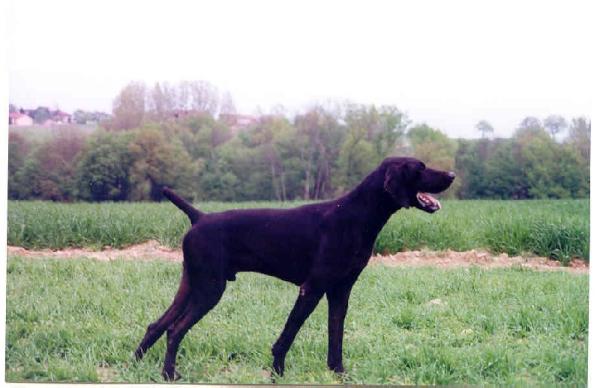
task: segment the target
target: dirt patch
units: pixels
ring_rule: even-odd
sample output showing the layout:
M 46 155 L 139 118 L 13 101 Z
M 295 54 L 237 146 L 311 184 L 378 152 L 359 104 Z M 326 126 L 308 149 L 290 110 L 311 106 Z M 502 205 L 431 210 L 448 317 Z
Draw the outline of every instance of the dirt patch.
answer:
M 391 255 L 376 255 L 372 257 L 370 263 L 378 263 L 389 266 L 421 267 L 428 266 L 447 268 L 474 266 L 489 268 L 523 267 L 535 270 L 554 271 L 565 271 L 579 273 L 587 273 L 589 269 L 588 265 L 585 261 L 577 259 L 573 259 L 567 268 L 562 266 L 560 262 L 543 257 L 537 257 L 533 256 L 529 257 L 518 256 L 510 257 L 506 253 L 495 255 L 487 251 L 477 250 L 472 250 L 464 252 L 458 252 L 449 250 L 443 251 L 434 251 L 422 250 L 418 251 L 401 252 Z
M 182 261 L 182 253 L 180 249 L 175 249 L 162 246 L 155 240 L 151 240 L 144 243 L 134 245 L 121 249 L 115 249 L 111 247 L 106 247 L 99 251 L 96 251 L 84 248 L 70 248 L 52 251 L 48 249 L 40 250 L 30 250 L 20 247 L 8 246 L 8 255 L 35 258 L 52 258 L 69 259 L 85 257 L 95 259 L 101 261 L 124 260 L 162 260 L 178 262 Z
M 576 273 L 588 273 L 589 267 L 585 261 L 576 259 L 572 260 L 568 267 L 563 267 L 559 262 L 542 257 L 526 257 L 520 256 L 510 257 L 506 254 L 495 255 L 483 250 L 471 250 L 466 252 L 421 250 L 415 251 L 400 252 L 392 255 L 376 255 L 371 258 L 370 264 L 380 264 L 395 267 L 424 267 L 429 266 L 443 268 L 452 268 L 472 266 L 487 268 L 505 268 L 514 266 L 546 271 L 566 271 Z M 174 262 L 182 261 L 182 250 L 162 246 L 156 241 L 152 240 L 147 242 L 122 249 L 107 247 L 100 251 L 96 251 L 83 248 L 71 248 L 53 251 L 48 249 L 42 250 L 30 250 L 20 247 L 8 246 L 8 255 L 35 258 L 53 258 L 68 259 L 86 257 L 102 261 L 121 260 L 162 260 Z

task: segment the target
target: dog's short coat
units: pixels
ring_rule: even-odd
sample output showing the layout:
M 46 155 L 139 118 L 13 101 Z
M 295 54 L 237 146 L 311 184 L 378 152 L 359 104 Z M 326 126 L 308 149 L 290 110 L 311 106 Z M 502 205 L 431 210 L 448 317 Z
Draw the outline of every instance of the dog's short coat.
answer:
M 146 333 L 134 354 L 138 360 L 167 331 L 167 346 L 162 377 L 170 381 L 178 377 L 175 369 L 176 353 L 180 343 L 187 331 L 218 303 L 226 287 L 226 280 L 234 281 L 237 271 L 252 271 L 274 276 L 300 286 L 299 294 L 282 332 L 272 348 L 274 372 L 283 375 L 285 357 L 296 335 L 323 295 L 327 296 L 329 306 L 328 327 L 329 336 L 327 366 L 335 372 L 343 373 L 342 358 L 343 326 L 352 287 L 371 256 L 374 242 L 379 232 L 392 214 L 401 208 L 415 207 L 431 213 L 441 208 L 439 202 L 428 193 L 438 193 L 448 188 L 454 179 L 454 173 L 427 168 L 421 161 L 411 158 L 387 158 L 353 190 L 338 199 L 284 210 L 266 209 L 233 210 L 220 213 L 205 214 L 196 209 L 169 189 L 164 188 L 164 195 L 189 216 L 192 226 L 183 239 L 183 269 L 180 285 L 172 304 L 158 320 L 148 326 Z

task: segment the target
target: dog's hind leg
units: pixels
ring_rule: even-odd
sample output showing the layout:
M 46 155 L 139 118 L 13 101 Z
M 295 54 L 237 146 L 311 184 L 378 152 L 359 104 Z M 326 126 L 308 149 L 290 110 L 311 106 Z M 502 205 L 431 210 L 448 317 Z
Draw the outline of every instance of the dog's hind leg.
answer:
M 162 335 L 167 329 L 182 313 L 186 307 L 191 290 L 189 276 L 184 264 L 180 285 L 178 290 L 171 305 L 158 320 L 150 324 L 148 327 L 145 335 L 135 352 L 135 357 L 138 361 L 143 358 L 144 354 Z
M 167 380 L 176 380 L 179 376 L 175 370 L 176 356 L 179 346 L 183 338 L 189 329 L 195 324 L 218 303 L 225 289 L 226 281 L 222 276 L 217 277 L 199 276 L 193 279 L 194 288 L 191 293 L 184 311 L 171 326 L 167 329 L 167 347 L 162 375 Z

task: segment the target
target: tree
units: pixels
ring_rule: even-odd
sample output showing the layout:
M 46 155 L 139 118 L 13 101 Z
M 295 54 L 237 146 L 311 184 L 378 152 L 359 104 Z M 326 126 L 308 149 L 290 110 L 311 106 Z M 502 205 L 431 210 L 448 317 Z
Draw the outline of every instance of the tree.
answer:
M 516 154 L 518 150 L 514 139 L 495 139 L 489 146 L 488 152 L 489 156 L 481 161 L 483 169 L 483 174 L 475 184 L 479 186 L 481 190 L 476 197 L 483 198 L 506 199 L 523 199 L 531 197 L 530 186 L 522 164 Z
M 408 136 L 413 151 L 413 155 L 427 164 L 440 169 L 449 170 L 454 170 L 454 157 L 457 147 L 456 143 L 441 131 L 433 128 L 425 124 L 420 124 L 409 129 Z
M 278 199 L 274 195 L 274 190 L 268 155 L 265 151 L 268 145 L 255 144 L 251 145 L 239 138 L 218 149 L 219 158 L 211 160 L 207 170 L 218 172 L 220 173 L 215 180 L 220 183 L 220 197 L 229 198 L 232 194 L 240 200 L 249 200 L 253 199 L 268 200 Z M 225 180 L 234 180 L 237 182 L 235 188 L 224 186 Z M 204 180 L 209 176 L 203 176 Z M 227 176 L 228 172 L 232 176 Z
M 475 126 L 477 130 L 481 132 L 481 133 L 482 138 L 485 138 L 487 134 L 493 134 L 494 130 L 492 126 L 488 121 L 484 120 L 480 120 Z
M 449 138 L 441 131 L 428 126 L 427 124 L 420 124 L 410 129 L 408 134 L 413 156 L 421 160 L 430 167 L 450 171 L 455 170 L 455 157 L 457 146 L 456 142 Z M 460 185 L 460 175 L 458 181 L 454 184 L 443 195 L 447 197 L 454 196 Z
M 539 119 L 535 118 L 537 117 L 528 116 L 523 119 L 519 125 L 518 130 L 534 130 L 541 129 L 543 128 L 542 124 Z
M 585 171 L 573 150 L 555 142 L 547 132 L 542 129 L 524 131 L 518 131 L 515 137 L 516 145 L 516 159 L 519 163 L 525 175 L 524 180 L 527 184 L 527 198 L 560 198 L 579 197 L 586 194 L 587 189 L 585 183 Z
M 148 110 L 152 117 L 159 121 L 163 121 L 171 116 L 177 105 L 177 98 L 178 94 L 176 88 L 171 86 L 165 82 L 161 84 L 157 82 L 154 87 L 149 93 L 148 98 Z
M 99 201 L 120 201 L 128 199 L 130 191 L 129 169 L 132 162 L 132 156 L 129 151 L 128 144 L 132 137 L 128 132 L 120 135 L 101 132 L 89 139 L 79 158 L 75 180 L 78 191 L 78 198 L 86 200 Z
M 584 117 L 573 118 L 566 141 L 566 142 L 574 147 L 585 162 L 586 161 L 589 169 L 590 159 L 591 131 L 591 121 Z
M 277 197 L 278 194 L 282 200 L 297 199 L 302 198 L 303 192 L 302 178 L 304 172 L 302 160 L 301 150 L 306 140 L 298 136 L 295 128 L 286 118 L 279 117 L 280 122 L 274 129 L 273 146 L 280 163 L 277 173 L 279 182 L 274 183 Z M 329 156 L 332 160 L 338 150 L 329 150 L 333 154 Z M 329 182 L 326 186 L 333 191 L 333 182 Z M 329 166 L 332 170 L 335 166 Z
M 106 121 L 111 119 L 111 116 L 107 113 L 95 111 L 94 112 L 77 109 L 73 114 L 73 121 L 78 124 L 83 125 L 91 123 L 96 123 L 101 124 Z
M 549 115 L 544 121 L 544 126 L 552 136 L 553 140 L 555 140 L 558 133 L 561 132 L 568 126 L 566 120 L 562 116 L 558 115 Z
M 222 95 L 221 100 L 219 112 L 221 114 L 233 114 L 237 113 L 237 110 L 233 101 L 233 99 L 230 93 L 225 91 Z
M 521 144 L 534 138 L 544 137 L 548 137 L 548 133 L 544 130 L 542 124 L 537 118 L 527 117 L 521 122 L 519 126 L 516 130 L 513 136 L 517 143 Z
M 24 189 L 18 186 L 20 182 L 16 179 L 17 174 L 24 166 L 31 148 L 29 142 L 21 135 L 12 131 L 9 132 L 8 155 L 8 195 L 9 199 L 19 199 L 19 193 Z M 28 182 L 22 182 L 26 184 Z
M 88 118 L 86 112 L 82 111 L 84 110 L 77 109 L 79 110 L 74 111 L 73 116 L 73 120 L 76 124 L 83 125 L 87 123 Z
M 377 110 L 378 114 L 378 124 L 374 136 L 375 149 L 381 159 L 382 159 L 393 154 L 409 123 L 407 116 L 394 106 L 383 106 Z
M 479 141 L 467 139 L 458 139 L 458 148 L 455 157 L 455 165 L 459 182 L 455 182 L 452 186 L 458 186 L 457 191 L 459 198 L 468 199 L 482 197 L 485 189 L 484 177 L 485 175 L 484 162 L 487 157 L 487 149 L 490 142 L 488 139 L 482 139 Z
M 346 108 L 345 119 L 347 126 L 359 128 L 364 134 L 366 140 L 372 143 L 380 159 L 390 156 L 395 149 L 398 141 L 404 133 L 409 122 L 405 115 L 395 106 L 385 106 L 377 107 L 373 105 L 369 106 L 349 104 Z
M 565 146 L 573 150 L 580 163 L 583 174 L 583 181 L 581 193 L 581 196 L 589 196 L 590 184 L 590 167 L 591 133 L 591 121 L 584 117 L 579 117 L 572 120 L 568 135 L 565 142 Z
M 53 193 L 49 191 L 53 189 L 57 186 L 52 184 L 53 187 L 49 187 L 46 184 L 42 190 L 42 182 L 44 182 L 44 174 L 42 173 L 40 163 L 35 152 L 31 157 L 25 159 L 23 165 L 15 174 L 9 183 L 10 187 L 9 191 L 10 199 L 18 199 L 22 200 L 35 199 L 52 199 L 53 195 L 58 200 L 58 189 Z
M 62 129 L 57 134 L 41 144 L 26 160 L 23 166 L 15 175 L 16 185 L 19 189 L 16 195 L 21 199 L 39 199 L 59 201 L 71 200 L 75 198 L 76 192 L 73 180 L 76 170 L 77 156 L 83 147 L 85 139 L 81 132 L 71 129 Z
M 219 93 L 216 87 L 208 82 L 204 81 L 190 81 L 185 84 L 189 91 L 191 98 L 191 108 L 194 110 L 212 115 L 215 115 L 219 106 Z
M 205 159 L 215 157 L 215 149 L 232 138 L 231 129 L 223 123 L 214 119 L 211 115 L 204 113 L 195 113 L 175 123 L 163 124 L 162 126 L 163 130 L 168 128 L 167 132 L 177 136 L 181 141 L 190 156 L 194 159 Z
M 286 133 L 293 132 L 293 128 L 289 122 L 284 116 L 271 115 L 261 117 L 257 125 L 248 131 L 246 136 L 242 136 L 243 143 L 251 149 L 255 155 L 256 161 L 268 169 L 271 182 L 271 188 L 269 197 L 282 201 L 287 199 L 286 171 L 282 153 L 283 149 L 280 147 L 286 140 Z
M 133 159 L 129 173 L 132 186 L 130 198 L 134 200 L 149 200 L 158 201 L 163 200 L 162 187 L 167 186 L 172 187 L 184 197 L 193 198 L 194 194 L 194 188 L 199 168 L 198 164 L 193 162 L 182 145 L 175 139 L 168 140 L 164 133 L 157 126 L 146 126 L 137 130 L 129 146 L 129 151 Z
M 383 159 L 398 152 L 398 146 L 409 122 L 405 114 L 394 106 L 383 106 L 379 107 L 353 104 L 346 104 L 341 110 L 339 106 L 333 106 L 332 109 L 344 114 L 343 121 L 346 127 L 346 132 L 342 141 L 337 162 L 337 172 L 335 182 L 338 187 L 338 193 L 349 189 L 360 181 Z
M 527 182 L 523 170 L 516 157 L 516 146 L 514 140 L 498 138 L 493 140 L 485 138 L 477 140 L 458 139 L 458 148 L 455 158 L 456 170 L 458 174 L 458 181 L 457 192 L 460 199 L 483 198 L 508 199 L 522 199 L 528 197 Z
M 32 113 L 31 111 L 31 115 L 35 123 L 40 124 L 42 124 L 47 120 L 51 118 L 51 114 L 49 109 L 46 107 L 41 107 L 41 106 L 36 108 Z
M 140 126 L 144 118 L 146 103 L 146 88 L 144 84 L 140 82 L 132 82 L 123 88 L 113 102 L 113 120 L 110 125 L 111 129 L 118 130 L 132 129 Z
M 294 124 L 297 131 L 300 158 L 304 167 L 304 199 L 318 199 L 330 196 L 332 192 L 331 180 L 332 174 L 332 168 L 338 156 L 339 147 L 343 134 L 337 118 L 332 113 L 317 105 L 305 113 L 295 117 Z
M 337 165 L 338 173 L 336 181 L 338 188 L 338 195 L 349 190 L 363 179 L 372 171 L 379 161 L 375 150 L 372 144 L 363 138 L 362 134 L 358 130 L 354 130 L 347 134 L 341 147 Z

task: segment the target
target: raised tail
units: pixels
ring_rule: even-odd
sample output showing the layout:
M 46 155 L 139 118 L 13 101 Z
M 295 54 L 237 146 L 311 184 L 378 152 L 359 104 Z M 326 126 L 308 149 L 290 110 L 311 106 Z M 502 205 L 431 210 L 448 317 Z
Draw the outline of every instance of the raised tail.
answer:
M 202 212 L 196 209 L 189 203 L 185 200 L 177 195 L 177 194 L 167 187 L 163 187 L 163 193 L 168 199 L 188 216 L 193 226 L 203 214 Z

